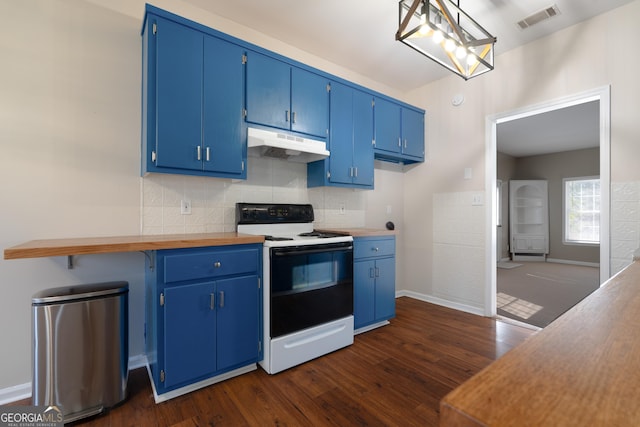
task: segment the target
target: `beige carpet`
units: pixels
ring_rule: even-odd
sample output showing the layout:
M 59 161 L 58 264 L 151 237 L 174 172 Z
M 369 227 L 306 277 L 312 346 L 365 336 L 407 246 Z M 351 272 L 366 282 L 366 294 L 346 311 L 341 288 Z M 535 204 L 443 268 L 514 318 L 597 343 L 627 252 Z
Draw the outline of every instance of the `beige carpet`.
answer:
M 497 268 L 497 314 L 543 328 L 599 287 L 599 268 L 552 263 L 538 262 L 525 262 L 517 268 L 509 269 Z

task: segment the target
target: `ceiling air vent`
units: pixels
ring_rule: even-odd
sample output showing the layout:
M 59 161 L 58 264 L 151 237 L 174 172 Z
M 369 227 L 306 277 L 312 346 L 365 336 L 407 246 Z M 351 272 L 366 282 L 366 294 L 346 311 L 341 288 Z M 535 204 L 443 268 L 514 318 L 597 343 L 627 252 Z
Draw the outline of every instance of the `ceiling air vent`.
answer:
M 517 23 L 518 27 L 523 30 L 550 18 L 560 14 L 559 8 L 555 4 L 551 6 L 544 9 L 525 18 Z

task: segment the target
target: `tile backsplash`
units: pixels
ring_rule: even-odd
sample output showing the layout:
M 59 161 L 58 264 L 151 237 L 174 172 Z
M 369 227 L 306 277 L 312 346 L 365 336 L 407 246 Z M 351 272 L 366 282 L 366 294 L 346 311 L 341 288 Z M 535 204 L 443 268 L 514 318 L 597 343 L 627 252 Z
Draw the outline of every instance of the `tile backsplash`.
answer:
M 235 206 L 237 202 L 311 203 L 314 207 L 315 217 L 314 226 L 318 228 L 329 227 L 363 227 L 365 223 L 365 190 L 359 190 L 329 187 L 307 188 L 306 165 L 277 159 L 248 157 L 247 180 L 236 180 L 166 174 L 150 174 L 141 178 L 141 231 L 143 235 L 172 234 L 235 231 Z M 191 204 L 191 214 L 182 215 L 180 209 L 182 200 L 189 200 Z

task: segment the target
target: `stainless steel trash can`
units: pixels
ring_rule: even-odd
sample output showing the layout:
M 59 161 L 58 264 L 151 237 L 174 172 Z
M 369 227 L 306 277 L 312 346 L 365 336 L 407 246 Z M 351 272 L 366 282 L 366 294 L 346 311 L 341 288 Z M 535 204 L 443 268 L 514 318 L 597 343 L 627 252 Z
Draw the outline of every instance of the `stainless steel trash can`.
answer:
M 35 294 L 32 299 L 33 342 L 33 366 L 32 405 L 54 406 L 62 406 L 65 423 L 100 413 L 105 409 L 113 406 L 126 399 L 128 374 L 128 282 L 120 281 L 48 289 Z

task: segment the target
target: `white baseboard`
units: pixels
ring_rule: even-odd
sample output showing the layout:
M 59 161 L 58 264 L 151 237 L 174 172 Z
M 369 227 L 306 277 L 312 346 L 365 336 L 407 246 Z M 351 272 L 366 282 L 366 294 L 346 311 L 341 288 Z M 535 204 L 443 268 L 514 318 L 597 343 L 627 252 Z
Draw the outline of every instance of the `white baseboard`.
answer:
M 26 399 L 31 397 L 32 393 L 32 386 L 31 382 L 13 386 L 2 389 L 0 389 L 0 405 L 4 405 L 10 403 L 20 400 Z
M 396 297 L 406 296 L 412 298 L 442 306 L 453 309 L 481 316 L 485 316 L 482 308 L 472 306 L 465 304 L 454 302 L 436 297 L 411 291 L 402 290 L 396 292 Z
M 202 381 L 167 392 L 160 395 L 158 394 L 151 374 L 149 365 L 145 364 L 152 388 L 155 403 L 158 404 L 197 390 L 223 381 L 256 370 L 258 365 L 254 363 L 243 367 L 239 368 L 214 377 L 203 380 Z
M 390 322 L 386 320 L 384 321 L 378 322 L 374 324 L 357 329 L 354 332 L 354 336 L 359 334 L 373 330 L 386 325 L 390 324 Z
M 573 265 L 584 266 L 599 268 L 599 263 L 586 262 L 570 260 L 566 260 L 550 258 L 547 258 L 547 262 L 554 263 Z
M 545 262 L 546 258 L 546 254 L 512 254 L 512 261 L 523 262 L 531 261 L 536 262 Z
M 0 389 L 0 405 L 3 405 L 21 400 L 31 398 L 32 394 L 32 385 L 31 381 L 26 383 L 22 384 Z M 129 359 L 129 370 L 140 368 L 145 366 L 146 362 L 146 357 L 141 354 L 139 355 L 131 356 Z

